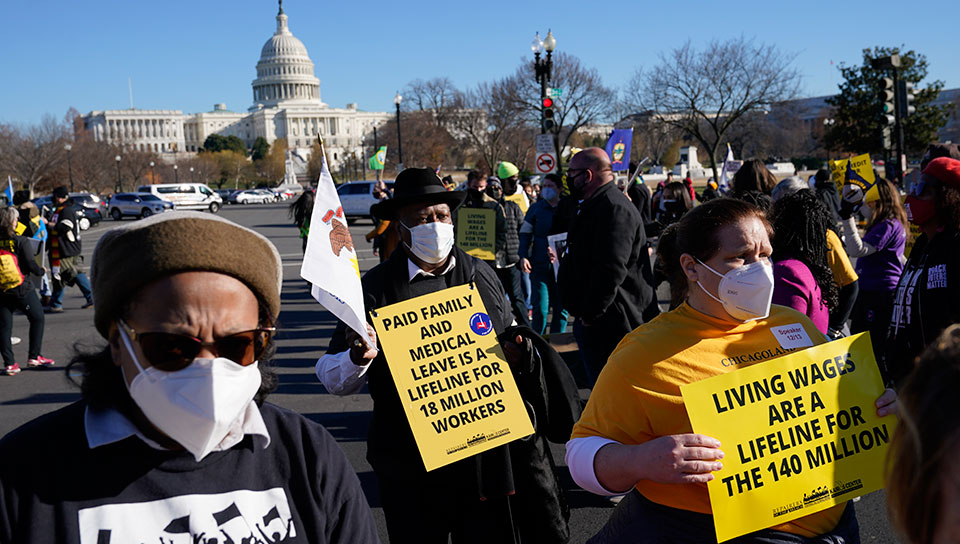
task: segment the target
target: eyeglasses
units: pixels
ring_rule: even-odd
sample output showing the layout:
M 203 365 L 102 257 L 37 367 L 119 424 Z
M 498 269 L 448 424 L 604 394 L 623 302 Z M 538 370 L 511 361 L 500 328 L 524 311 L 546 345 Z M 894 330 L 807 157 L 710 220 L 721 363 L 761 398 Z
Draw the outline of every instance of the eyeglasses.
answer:
M 264 327 L 240 332 L 219 338 L 212 342 L 204 342 L 200 339 L 189 335 L 163 332 L 136 332 L 120 319 L 118 324 L 123 327 L 131 341 L 135 341 L 139 344 L 144 355 L 151 365 L 162 371 L 171 372 L 182 370 L 190 365 L 203 348 L 207 348 L 216 355 L 232 360 L 242 366 L 248 366 L 259 359 L 276 329 L 271 327 Z

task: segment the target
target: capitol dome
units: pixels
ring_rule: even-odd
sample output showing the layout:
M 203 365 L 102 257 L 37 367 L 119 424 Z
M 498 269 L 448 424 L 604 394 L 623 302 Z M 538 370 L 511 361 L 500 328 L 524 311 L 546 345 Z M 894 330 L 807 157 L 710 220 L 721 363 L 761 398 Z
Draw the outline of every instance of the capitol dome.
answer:
M 308 102 L 314 104 L 322 104 L 320 97 L 319 80 L 314 75 L 314 66 L 303 43 L 289 31 L 287 15 L 283 12 L 281 0 L 277 20 L 277 30 L 266 42 L 262 48 L 260 58 L 256 66 L 257 77 L 252 83 L 255 108 L 261 105 L 268 107 L 276 106 L 288 102 Z

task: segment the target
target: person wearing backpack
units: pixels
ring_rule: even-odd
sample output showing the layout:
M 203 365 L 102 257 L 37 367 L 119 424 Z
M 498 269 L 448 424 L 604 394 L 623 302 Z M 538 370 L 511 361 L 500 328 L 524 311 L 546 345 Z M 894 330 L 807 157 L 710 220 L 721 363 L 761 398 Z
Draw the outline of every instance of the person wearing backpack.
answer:
M 67 187 L 61 186 L 54 189 L 51 200 L 55 210 L 47 224 L 51 226 L 49 232 L 49 260 L 53 275 L 53 290 L 49 309 L 51 313 L 63 312 L 62 304 L 64 285 L 77 286 L 87 301 L 81 308 L 90 308 L 94 304 L 92 292 L 88 278 L 81 268 L 82 261 L 79 223 L 74 205 L 69 202 L 69 193 Z
M 17 235 L 16 230 L 19 214 L 15 207 L 0 208 L 0 351 L 4 364 L 4 374 L 10 376 L 18 374 L 21 370 L 19 364 L 15 362 L 11 339 L 14 311 L 18 310 L 26 314 L 29 324 L 28 367 L 49 367 L 54 365 L 54 360 L 44 357 L 40 354 L 45 320 L 42 306 L 32 282 L 28 279 L 29 275 L 42 275 L 45 271 L 35 260 L 33 247 L 27 238 Z

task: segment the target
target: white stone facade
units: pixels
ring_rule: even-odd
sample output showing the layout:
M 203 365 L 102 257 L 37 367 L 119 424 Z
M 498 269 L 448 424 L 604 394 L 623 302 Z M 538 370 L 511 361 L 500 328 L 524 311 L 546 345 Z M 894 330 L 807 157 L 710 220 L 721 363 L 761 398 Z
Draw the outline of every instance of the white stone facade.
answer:
M 264 45 L 256 69 L 257 77 L 252 83 L 254 103 L 245 113 L 229 112 L 224 104 L 216 104 L 211 112 L 186 114 L 179 110 L 118 110 L 92 111 L 83 117 L 86 130 L 92 132 L 95 139 L 143 151 L 152 151 L 163 154 L 194 153 L 201 149 L 206 138 L 211 135 L 238 136 L 250 150 L 258 136 L 270 143 L 285 137 L 288 147 L 307 157 L 318 133 L 323 137 L 329 159 L 334 167 L 351 152 L 362 156 L 362 139 L 392 116 L 385 112 L 365 112 L 358 109 L 356 104 L 347 104 L 345 108 L 331 108 L 320 99 L 320 80 L 314 76 L 314 66 L 303 43 L 289 31 L 287 16 L 281 8 L 276 18 L 277 30 Z

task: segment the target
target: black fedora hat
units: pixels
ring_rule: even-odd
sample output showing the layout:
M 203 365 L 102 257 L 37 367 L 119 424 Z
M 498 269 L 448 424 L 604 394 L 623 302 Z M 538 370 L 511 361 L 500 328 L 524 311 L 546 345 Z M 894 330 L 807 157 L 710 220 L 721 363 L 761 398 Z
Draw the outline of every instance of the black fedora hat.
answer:
M 393 189 L 393 198 L 383 200 L 371 207 L 371 214 L 380 219 L 393 221 L 399 208 L 412 204 L 431 205 L 445 203 L 449 205 L 452 211 L 465 201 L 466 191 L 447 191 L 440 179 L 433 170 L 426 168 L 409 168 L 402 171 L 396 178 Z

